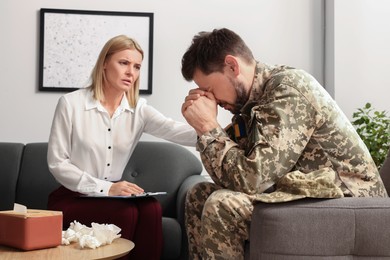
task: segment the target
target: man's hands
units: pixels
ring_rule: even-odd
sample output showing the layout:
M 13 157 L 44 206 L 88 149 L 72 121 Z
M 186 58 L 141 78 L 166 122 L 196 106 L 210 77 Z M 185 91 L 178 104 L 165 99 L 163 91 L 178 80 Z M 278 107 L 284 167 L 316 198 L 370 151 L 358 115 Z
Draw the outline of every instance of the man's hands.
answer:
M 109 195 L 112 196 L 129 196 L 133 194 L 140 194 L 144 192 L 144 190 L 138 186 L 136 184 L 125 181 L 121 181 L 112 184 L 110 189 L 109 191 Z
M 217 116 L 217 102 L 213 94 L 209 92 L 198 89 L 192 89 L 187 96 L 182 106 L 182 113 L 184 117 L 187 121 L 196 131 L 199 136 L 217 127 L 218 127 Z

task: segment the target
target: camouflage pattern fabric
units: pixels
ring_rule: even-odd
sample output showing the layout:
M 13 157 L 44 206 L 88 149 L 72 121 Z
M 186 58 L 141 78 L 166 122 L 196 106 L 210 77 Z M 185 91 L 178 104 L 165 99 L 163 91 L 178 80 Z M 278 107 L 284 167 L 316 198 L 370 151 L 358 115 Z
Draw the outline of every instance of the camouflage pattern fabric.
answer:
M 244 193 L 223 189 L 214 183 L 204 182 L 193 187 L 186 197 L 185 218 L 189 244 L 189 251 L 190 259 L 199 260 L 203 259 L 238 260 L 244 259 L 244 249 L 245 241 L 249 239 L 249 231 L 250 221 L 253 210 L 253 202 L 256 195 L 249 195 Z
M 246 208 L 248 201 L 280 202 L 305 197 L 334 197 L 347 196 L 370 197 L 387 197 L 387 193 L 374 163 L 367 149 L 350 122 L 324 88 L 310 75 L 304 71 L 285 66 L 269 66 L 258 62 L 250 97 L 239 115 L 233 117 L 232 124 L 225 129 L 218 127 L 200 137 L 197 146 L 204 166 L 217 187 L 229 195 L 228 189 L 234 195 L 234 208 Z M 229 254 L 222 259 L 229 259 L 233 251 L 237 253 L 234 259 L 241 259 L 242 251 L 236 249 L 232 251 L 225 248 L 235 245 L 242 245 L 247 234 L 235 238 L 219 237 L 221 226 L 217 217 L 222 214 L 215 214 L 216 216 L 207 218 L 214 223 L 207 223 L 209 236 L 214 236 L 217 245 Z M 189 227 L 190 247 L 193 252 L 202 252 L 204 259 L 215 259 L 221 252 L 214 247 L 210 248 L 203 241 L 206 237 L 205 232 L 195 233 Z M 198 214 L 201 224 L 191 222 L 196 220 L 193 215 L 186 215 L 188 227 L 205 225 L 202 214 L 206 214 L 204 196 L 212 196 L 205 191 L 190 191 L 192 198 L 186 203 L 195 203 L 198 210 Z M 327 187 L 324 194 L 308 188 L 316 186 Z M 273 195 L 261 195 L 267 190 L 276 186 L 277 192 Z M 236 225 L 234 212 L 230 212 L 231 225 Z M 250 222 L 250 214 L 246 214 L 245 222 Z M 242 198 L 241 206 L 237 205 L 237 198 Z M 285 175 L 291 179 L 284 178 L 287 183 L 280 181 Z M 228 200 L 228 196 L 224 199 L 224 204 L 229 204 Z M 199 239 L 201 243 L 191 244 Z M 279 182 L 283 188 L 277 187 Z M 198 203 L 196 197 L 200 197 Z
M 197 147 L 200 152 L 203 163 L 214 182 L 224 188 L 251 194 L 260 194 L 275 184 L 283 176 L 289 172 L 298 170 L 304 174 L 324 168 L 333 169 L 336 173 L 336 182 L 346 196 L 378 196 L 383 197 L 387 194 L 377 169 L 367 149 L 350 122 L 322 86 L 310 75 L 303 71 L 284 66 L 272 67 L 259 63 L 249 100 L 242 110 L 242 114 L 233 118 L 233 123 L 226 131 L 220 128 L 216 128 L 199 138 Z M 245 122 L 246 135 L 238 137 L 234 135 L 233 127 L 238 118 Z
M 280 178 L 276 185 L 276 189 L 274 192 L 257 194 L 255 200 L 267 203 L 272 203 L 285 202 L 305 198 L 340 198 L 344 197 L 342 190 L 336 184 L 336 173 L 330 168 L 322 168 L 322 169 L 305 174 L 298 171 L 290 172 Z

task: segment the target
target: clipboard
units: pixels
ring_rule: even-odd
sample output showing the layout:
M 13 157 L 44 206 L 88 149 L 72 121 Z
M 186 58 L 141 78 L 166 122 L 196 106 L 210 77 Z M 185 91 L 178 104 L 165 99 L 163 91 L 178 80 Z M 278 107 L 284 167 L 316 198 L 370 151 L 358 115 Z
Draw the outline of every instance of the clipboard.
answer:
M 100 198 L 117 199 L 128 199 L 143 198 L 153 196 L 167 195 L 167 192 L 143 192 L 145 193 L 129 195 L 125 196 L 120 196 L 96 195 L 80 195 L 80 198 Z

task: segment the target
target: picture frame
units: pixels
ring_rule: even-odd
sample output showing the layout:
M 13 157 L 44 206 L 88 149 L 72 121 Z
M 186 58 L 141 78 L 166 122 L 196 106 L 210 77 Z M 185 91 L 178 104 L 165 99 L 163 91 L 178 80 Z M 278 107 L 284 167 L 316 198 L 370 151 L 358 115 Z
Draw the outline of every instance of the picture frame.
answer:
M 68 92 L 88 86 L 90 83 L 90 76 L 99 54 L 105 43 L 113 37 L 122 34 L 126 35 L 136 40 L 140 45 L 144 52 L 144 57 L 141 68 L 140 79 L 140 94 L 152 94 L 153 64 L 153 42 L 154 14 L 146 12 L 125 12 L 103 11 L 56 9 L 41 8 L 40 13 L 39 78 L 39 91 L 57 91 Z

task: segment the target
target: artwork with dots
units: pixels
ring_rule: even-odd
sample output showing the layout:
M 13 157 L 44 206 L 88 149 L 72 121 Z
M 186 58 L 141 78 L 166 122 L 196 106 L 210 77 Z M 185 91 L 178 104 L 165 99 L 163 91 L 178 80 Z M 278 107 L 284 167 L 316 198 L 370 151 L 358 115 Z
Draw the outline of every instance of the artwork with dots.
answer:
M 153 13 L 140 13 L 96 11 L 65 10 L 59 9 L 41 9 L 40 66 L 40 90 L 70 90 L 68 91 L 85 87 L 90 83 L 90 74 L 101 50 L 106 42 L 111 38 L 117 35 L 124 34 L 132 38 L 136 39 L 144 51 L 144 58 L 141 70 L 140 93 L 151 94 L 153 26 Z

